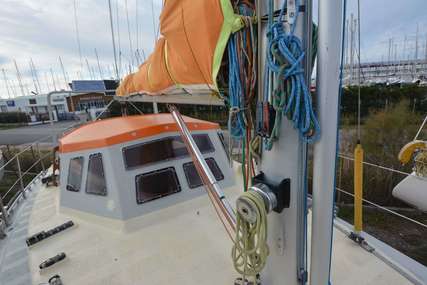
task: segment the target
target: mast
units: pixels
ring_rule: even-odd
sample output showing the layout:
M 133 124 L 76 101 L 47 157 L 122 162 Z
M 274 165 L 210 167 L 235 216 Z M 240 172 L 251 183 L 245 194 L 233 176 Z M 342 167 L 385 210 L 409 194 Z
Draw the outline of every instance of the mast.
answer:
M 59 55 L 59 60 L 62 71 L 64 81 L 66 89 L 68 89 L 69 88 L 68 83 L 69 82 L 67 74 L 66 74 L 62 59 Z
M 46 70 L 44 73 L 45 81 L 47 88 L 48 92 L 52 91 L 51 90 L 49 83 L 48 74 Z
M 260 167 L 266 179 L 272 183 L 279 183 L 286 178 L 290 178 L 290 208 L 284 209 L 282 213 L 273 213 L 268 216 L 268 241 L 270 248 L 270 254 L 262 275 L 263 282 L 272 285 L 298 285 L 307 283 L 307 272 L 305 256 L 306 249 L 305 244 L 306 236 L 305 201 L 306 197 L 305 190 L 305 175 L 306 163 L 304 159 L 306 146 L 302 143 L 300 135 L 291 122 L 284 118 L 279 126 L 280 130 L 278 139 L 273 145 L 271 151 L 264 151 Z M 308 24 L 311 7 L 311 1 L 291 1 L 287 0 L 287 11 L 293 11 L 298 14 L 294 35 L 301 39 L 305 47 L 309 47 L 311 41 L 307 39 L 311 28 Z M 266 40 L 265 34 L 259 37 L 260 42 L 262 62 L 266 62 Z M 273 11 L 281 9 L 284 1 L 264 1 L 274 3 Z M 266 15 L 270 13 L 266 4 L 261 6 L 259 15 Z M 268 30 L 267 21 L 261 21 L 263 34 Z M 264 78 L 265 65 L 259 66 L 260 72 L 259 78 Z M 267 96 L 262 89 L 261 93 L 263 98 Z M 274 84 L 279 84 L 276 78 Z M 310 57 L 306 53 L 305 58 Z
M 416 35 L 415 48 L 415 61 L 419 60 L 418 59 L 419 53 L 418 46 L 419 48 L 419 24 L 417 23 Z
M 2 69 L 3 77 L 5 85 L 7 90 L 9 100 L 11 97 L 11 95 L 9 87 L 8 81 L 5 70 L 6 69 Z
M 118 74 L 121 74 L 122 70 L 122 55 L 121 44 L 120 27 L 120 23 L 119 18 L 120 20 L 119 9 L 119 3 L 117 0 L 116 7 L 116 17 L 117 35 L 118 53 Z M 112 72 L 111 74 L 113 74 Z M 114 71 L 114 68 L 113 69 Z
M 136 51 L 140 50 L 139 49 L 139 17 L 138 13 L 139 7 L 138 7 L 139 5 L 138 0 L 135 0 L 135 13 L 136 29 Z
M 37 70 L 33 61 L 31 57 L 30 60 L 30 64 L 32 67 L 34 74 L 37 84 L 39 91 L 42 92 L 42 90 L 40 82 L 38 75 Z
M 351 14 L 350 23 L 350 85 L 354 84 L 353 83 L 353 79 L 354 71 L 353 73 L 354 67 L 354 21 L 353 14 Z
M 130 53 L 129 53 L 131 65 L 132 67 L 134 66 L 134 62 L 133 47 L 131 33 L 131 29 L 129 17 L 128 4 L 128 0 L 125 0 L 125 6 L 126 18 L 128 33 L 129 47 Z
M 425 50 L 425 60 L 427 64 L 427 33 L 426 35 Z
M 340 84 L 340 62 L 342 58 L 342 46 L 343 0 L 330 0 L 328 1 L 319 1 L 319 15 L 317 81 L 318 114 L 322 132 L 319 142 L 314 145 L 313 193 L 311 255 L 311 264 L 310 271 L 311 284 L 322 285 L 330 284 L 330 276 L 333 228 L 333 216 L 335 189 L 335 173 L 337 156 L 339 104 Z
M 14 65 L 15 65 L 16 73 L 19 85 L 21 91 L 21 95 L 24 96 L 25 96 L 24 86 L 23 86 L 21 74 L 18 67 L 17 63 L 15 59 L 13 59 Z
M 95 53 L 97 60 L 98 69 L 100 78 L 102 80 L 104 76 L 103 75 L 103 74 L 100 63 L 98 53 L 96 47 L 95 49 Z
M 151 0 L 151 4 L 152 20 L 153 30 L 154 44 L 153 48 L 154 48 L 157 40 L 157 36 L 155 20 L 154 15 L 154 4 L 153 0 Z
M 392 45 L 393 39 L 391 38 L 389 38 L 388 56 L 388 68 L 387 68 L 390 73 L 391 62 L 392 52 Z
M 50 72 L 53 86 L 55 91 L 57 90 L 56 85 L 56 84 L 53 71 L 52 68 L 50 68 Z
M 117 56 L 115 40 L 114 32 L 113 19 L 111 3 L 111 0 L 108 0 L 109 10 L 109 15 L 111 32 L 113 49 L 114 56 L 115 70 L 116 79 L 119 80 L 119 73 L 117 63 Z
M 77 42 L 79 55 L 80 65 L 80 71 L 82 71 L 83 67 L 82 51 L 81 48 L 80 38 L 78 24 L 77 7 L 77 0 L 74 0 L 73 3 L 74 11 L 75 29 Z M 81 77 L 80 79 L 82 79 Z
M 39 94 L 39 90 L 35 79 L 34 71 L 30 60 L 29 64 L 30 72 L 31 72 L 32 80 L 34 85 L 35 93 L 38 94 Z
M 86 63 L 90 78 L 92 79 L 90 80 L 94 80 L 94 74 L 93 76 L 92 70 L 89 63 L 87 58 L 85 58 Z

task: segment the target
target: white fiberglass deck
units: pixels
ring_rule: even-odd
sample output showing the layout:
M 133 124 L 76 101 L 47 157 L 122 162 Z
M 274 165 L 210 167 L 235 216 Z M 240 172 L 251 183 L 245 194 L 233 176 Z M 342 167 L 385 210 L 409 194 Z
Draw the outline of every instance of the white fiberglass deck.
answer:
M 117 229 L 117 223 L 110 228 L 107 220 L 99 220 L 76 214 L 61 214 L 58 210 L 58 187 L 40 187 L 36 195 L 30 217 L 29 234 L 52 228 L 71 219 L 75 222 L 76 226 L 37 244 L 29 249 L 29 264 L 33 284 L 44 282 L 55 274 L 59 274 L 65 284 L 227 284 L 233 284 L 233 280 L 237 277 L 233 269 L 230 256 L 231 243 L 215 214 L 206 195 L 150 214 L 135 220 L 125 231 Z M 352 242 L 340 231 L 335 230 L 332 275 L 332 284 L 373 284 L 377 285 L 410 284 L 406 279 L 372 254 L 368 253 Z M 38 265 L 46 259 L 64 251 L 68 255 L 65 260 L 43 271 L 38 270 Z M 236 196 L 237 190 L 234 195 L 228 191 L 227 196 Z
M 101 219 L 68 211 L 59 211 L 59 189 L 55 187 L 46 188 L 38 181 L 16 214 L 15 225 L 5 240 L 0 241 L 0 285 L 30 284 L 41 284 L 57 273 L 65 284 L 178 284 L 190 285 L 209 284 L 232 284 L 237 275 L 233 268 L 230 255 L 231 244 L 206 195 L 167 208 L 135 219 L 125 225 L 105 219 Z M 334 230 L 332 270 L 332 284 L 383 285 L 402 285 L 411 283 L 401 275 L 374 255 L 362 249 L 351 241 L 340 230 Z M 25 237 L 40 231 L 52 228 L 69 220 L 73 220 L 75 226 L 34 245 L 28 250 L 25 244 Z M 38 267 L 41 262 L 61 252 L 66 252 L 66 259 L 40 272 Z M 231 189 L 224 192 L 233 202 L 239 191 Z

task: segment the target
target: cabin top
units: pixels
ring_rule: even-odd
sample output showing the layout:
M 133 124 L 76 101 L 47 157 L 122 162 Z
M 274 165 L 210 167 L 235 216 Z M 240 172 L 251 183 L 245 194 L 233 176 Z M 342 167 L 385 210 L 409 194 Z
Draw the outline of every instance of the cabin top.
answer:
M 171 115 L 167 113 L 161 114 L 151 114 L 139 116 L 135 116 L 121 117 L 97 121 L 85 125 L 78 128 L 63 136 L 59 141 L 59 149 L 61 153 L 66 153 L 109 146 L 155 135 L 168 132 L 176 132 L 178 129 Z M 185 123 L 190 131 L 220 129 L 218 124 L 183 116 Z

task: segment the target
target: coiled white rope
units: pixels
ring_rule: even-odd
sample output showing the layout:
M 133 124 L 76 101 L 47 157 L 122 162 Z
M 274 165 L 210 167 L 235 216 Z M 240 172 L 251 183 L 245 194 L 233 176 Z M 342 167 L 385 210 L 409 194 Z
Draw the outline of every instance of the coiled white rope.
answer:
M 256 213 L 256 221 L 252 223 L 246 221 L 238 211 L 237 212 L 236 236 L 232 250 L 232 257 L 234 266 L 237 272 L 243 276 L 243 282 L 246 277 L 251 277 L 255 280 L 257 276 L 265 266 L 267 258 L 269 254 L 269 248 L 267 244 L 267 214 L 263 198 L 257 192 L 249 191 L 244 193 L 238 198 L 245 201 Z

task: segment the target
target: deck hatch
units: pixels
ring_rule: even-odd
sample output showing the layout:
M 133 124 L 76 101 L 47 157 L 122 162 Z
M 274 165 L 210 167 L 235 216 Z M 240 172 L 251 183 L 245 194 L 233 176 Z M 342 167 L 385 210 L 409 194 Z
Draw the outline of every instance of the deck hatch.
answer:
M 81 187 L 82 177 L 84 159 L 81 155 L 80 157 L 76 157 L 71 159 L 69 165 L 69 169 L 66 189 L 69 191 L 75 192 L 79 192 Z
M 136 176 L 136 195 L 137 203 L 140 204 L 156 199 L 179 192 L 181 191 L 181 187 L 174 167 L 170 167 L 163 169 L 153 171 Z
M 100 152 L 95 154 L 91 154 L 89 157 L 88 169 L 86 185 L 86 193 L 91 194 L 105 196 L 107 195 L 107 191 L 105 177 L 102 156 Z
M 186 178 L 188 184 L 191 189 L 199 187 L 203 185 L 203 183 L 200 177 L 197 172 L 197 171 L 193 162 L 189 162 L 184 164 L 183 163 L 183 167 Z M 214 158 L 210 157 L 212 158 L 209 158 L 205 159 L 208 166 L 212 172 L 215 177 L 216 181 L 220 181 L 224 179 L 224 176 L 220 168 L 217 164 Z
M 188 156 L 187 149 L 180 136 L 171 136 L 148 142 L 123 148 L 123 152 L 124 162 L 126 169 L 129 169 L 142 166 L 149 164 L 180 158 Z M 208 135 L 209 134 L 195 134 L 193 137 L 197 145 L 202 153 L 207 153 L 215 151 L 214 147 Z

